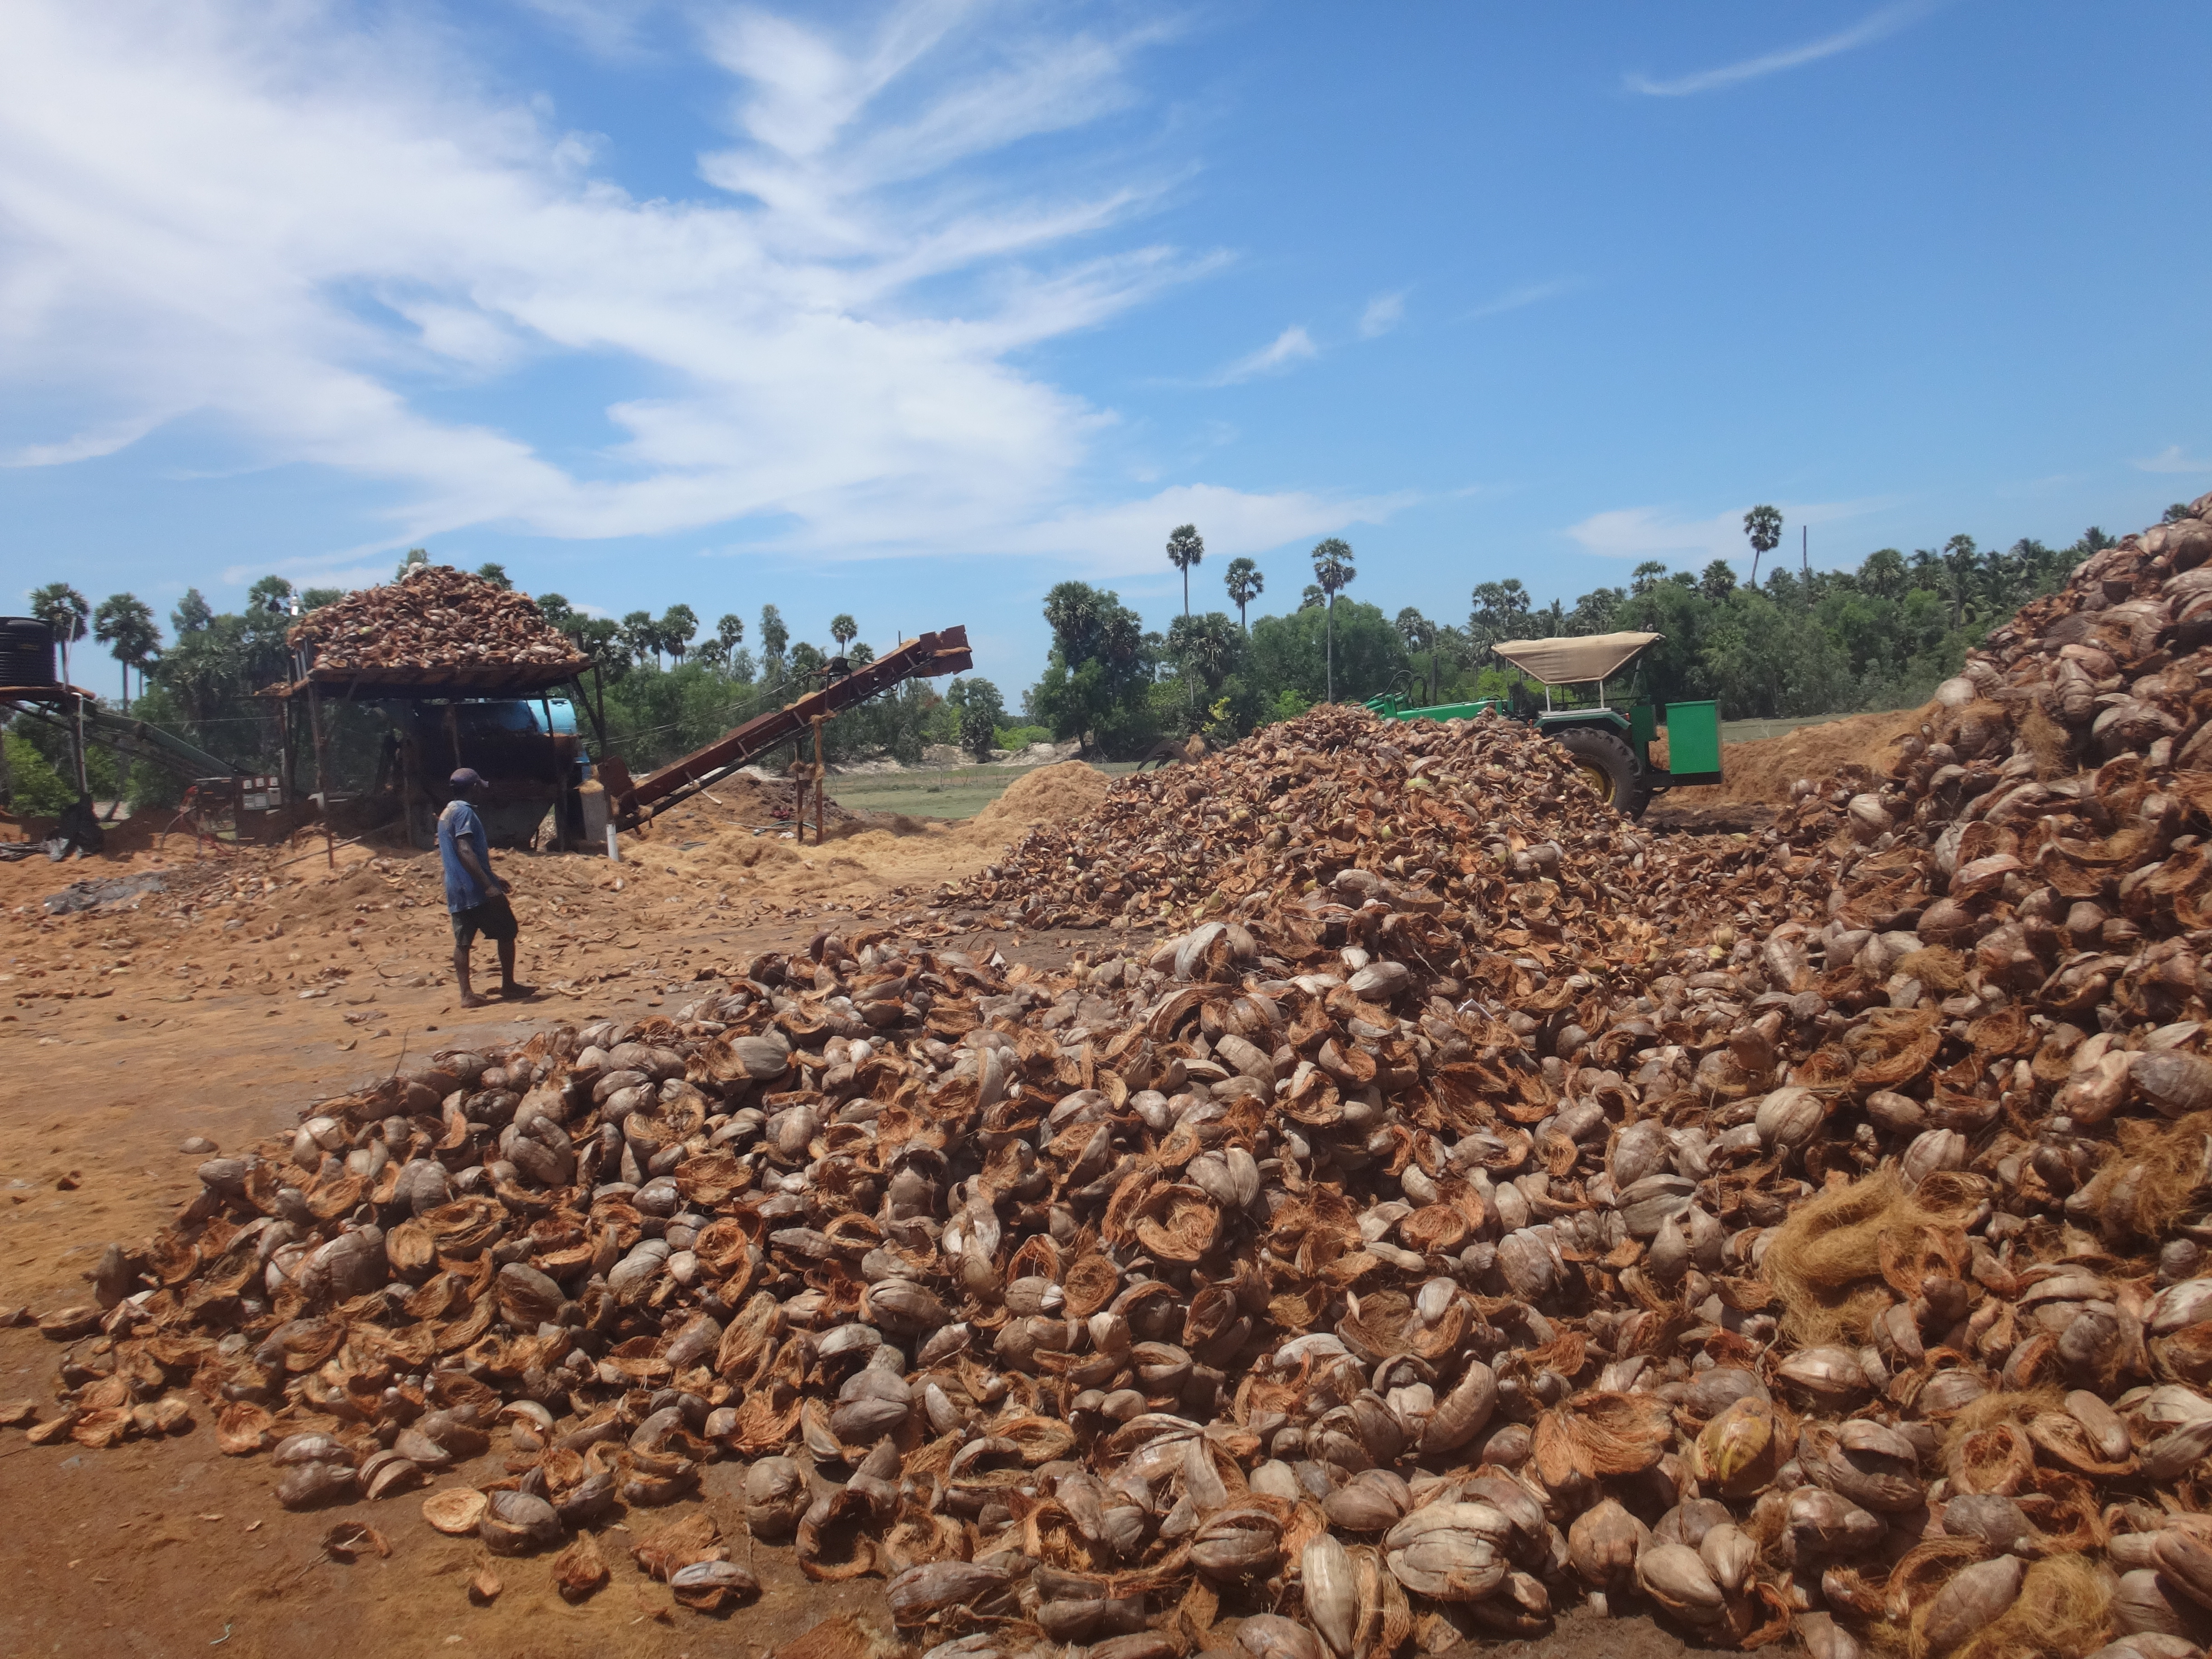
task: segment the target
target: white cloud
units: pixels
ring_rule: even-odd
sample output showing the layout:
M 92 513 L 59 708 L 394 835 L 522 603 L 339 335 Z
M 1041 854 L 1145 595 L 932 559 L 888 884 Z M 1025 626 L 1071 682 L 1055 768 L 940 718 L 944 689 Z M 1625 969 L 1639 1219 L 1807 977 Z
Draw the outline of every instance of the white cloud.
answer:
M 1212 378 L 1209 384 L 1219 386 L 1237 384 L 1265 374 L 1280 371 L 1296 362 L 1316 357 L 1319 350 L 1303 325 L 1294 325 L 1285 328 L 1271 343 L 1229 365 Z
M 1379 294 L 1368 303 L 1358 322 L 1358 330 L 1362 338 L 1376 338 L 1393 330 L 1402 321 L 1404 314 L 1404 291 Z
M 1937 9 L 1943 0 L 1900 0 L 1883 6 L 1850 27 L 1807 43 L 1704 71 L 1665 80 L 1632 72 L 1624 78 L 1632 91 L 1651 96 L 1671 97 L 1692 95 L 1725 88 L 1833 57 L 1876 42 L 1905 28 Z
M 593 55 L 610 59 L 632 59 L 642 51 L 641 29 L 653 0 L 514 0 L 524 10 L 536 15 L 574 40 Z
M 2154 456 L 2133 461 L 2131 465 L 2138 471 L 2158 474 L 2200 475 L 2212 472 L 2212 460 L 2202 459 L 2187 455 L 2180 445 L 2172 445 Z
M 1254 495 L 1209 484 L 1172 487 L 1145 500 L 1071 510 L 1022 529 L 1020 544 L 1007 543 L 1002 550 L 1041 550 L 1072 556 L 1106 574 L 1152 573 L 1161 562 L 1168 527 L 1186 522 L 1203 526 L 1208 560 L 1255 555 L 1332 532 L 1355 522 L 1378 524 L 1414 499 L 1407 495 L 1350 499 L 1301 492 Z
M 575 538 L 654 535 L 717 526 L 737 545 L 880 554 L 1021 546 L 1025 526 L 1072 526 L 1137 505 L 1085 507 L 1091 440 L 1113 416 L 1011 360 L 1020 349 L 1100 325 L 1218 261 L 1132 237 L 1133 223 L 1172 184 L 1109 153 L 1030 161 L 1023 143 L 1097 119 L 1136 100 L 1131 66 L 1147 37 L 1058 33 L 940 0 L 916 0 L 854 28 L 748 10 L 715 15 L 704 50 L 728 82 L 728 140 L 699 160 L 705 186 L 689 199 L 639 198 L 600 167 L 600 141 L 552 127 L 543 100 L 500 101 L 445 33 L 308 0 L 272 9 L 234 0 L 130 0 L 107 6 L 16 0 L 0 66 L 0 368 L 11 390 L 0 424 L 19 463 L 53 465 L 111 451 L 180 414 L 233 439 L 242 465 L 309 465 L 381 483 L 398 546 L 477 523 Z M 1306 524 L 1317 498 L 1222 493 L 1222 512 Z M 605 27 L 615 50 L 642 7 L 558 3 L 540 9 Z M 1280 362 L 1314 349 L 1297 329 L 1268 349 Z M 591 402 L 560 377 L 573 368 L 590 373 Z
M 349 555 L 291 559 L 271 564 L 266 562 L 227 567 L 219 573 L 222 584 L 240 588 L 266 575 L 277 574 L 292 580 L 296 587 L 334 586 L 349 590 L 389 581 L 393 576 L 398 560 L 388 558 L 372 563 L 347 563 Z
M 1749 503 L 1702 519 L 1683 519 L 1657 507 L 1638 507 L 1598 513 L 1567 527 L 1565 533 L 1587 552 L 1613 557 L 1641 559 L 1688 556 L 1705 560 L 1718 557 L 1748 566 L 1750 550 L 1742 526 Z M 1784 515 L 1785 544 L 1773 556 L 1787 552 L 1797 527 L 1840 522 L 1871 510 L 1875 502 L 1833 502 L 1830 503 L 1776 503 Z
M 1462 320 L 1473 320 L 1504 314 L 1577 291 L 1585 285 L 1581 278 L 1566 277 L 1521 285 L 1501 294 L 1468 311 Z
M 27 445 L 0 456 L 0 465 L 15 468 L 31 468 L 68 464 L 114 453 L 135 443 L 162 422 L 171 411 L 155 410 L 119 417 L 50 442 Z

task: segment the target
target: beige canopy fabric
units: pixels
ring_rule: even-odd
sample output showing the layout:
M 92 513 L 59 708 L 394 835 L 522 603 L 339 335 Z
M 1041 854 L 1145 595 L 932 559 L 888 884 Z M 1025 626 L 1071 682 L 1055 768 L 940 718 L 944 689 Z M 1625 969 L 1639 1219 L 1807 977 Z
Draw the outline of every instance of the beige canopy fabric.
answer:
M 1604 635 L 1504 641 L 1493 646 L 1496 653 L 1549 686 L 1607 679 L 1645 647 L 1664 636 L 1656 633 L 1624 632 Z

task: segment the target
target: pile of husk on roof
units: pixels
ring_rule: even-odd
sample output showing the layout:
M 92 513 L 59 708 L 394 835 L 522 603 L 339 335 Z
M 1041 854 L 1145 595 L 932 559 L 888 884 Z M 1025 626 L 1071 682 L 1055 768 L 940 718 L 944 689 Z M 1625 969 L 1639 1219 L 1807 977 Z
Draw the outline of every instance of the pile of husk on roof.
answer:
M 1752 1647 L 1795 1636 L 1818 1654 L 2187 1659 L 2212 1635 L 2212 1273 L 2204 1254 L 2212 1065 L 2204 1056 L 2212 653 L 2202 629 L 2212 527 L 2197 517 L 2124 541 L 1991 639 L 1887 772 L 1806 781 L 1775 829 L 1753 838 L 1649 836 L 1593 804 L 1554 750 L 1504 721 L 1401 726 L 1321 710 L 1194 767 L 1122 781 L 1091 821 L 1025 837 L 966 896 L 1024 917 L 1176 917 L 1166 944 L 1042 974 L 878 933 L 738 963 L 672 1019 L 546 1030 L 512 1051 L 450 1054 L 313 1110 L 291 1142 L 204 1164 L 202 1194 L 155 1239 L 102 1257 L 98 1304 L 48 1316 L 64 1363 L 34 1438 L 105 1446 L 208 1413 L 226 1451 L 268 1452 L 285 1503 L 362 1506 L 429 1482 L 426 1525 L 476 1529 L 495 1551 L 549 1551 L 564 1592 L 604 1580 L 591 1532 L 623 1510 L 678 1506 L 636 1554 L 687 1606 L 720 1606 L 752 1592 L 741 1534 L 786 1537 L 815 1578 L 882 1574 L 895 1620 L 949 1656 L 1085 1645 L 1099 1659 L 1158 1659 L 1233 1639 L 1259 1659 L 1357 1659 L 1544 1631 L 1569 1602 L 1656 1613 L 1708 1644 Z M 737 1514 L 698 1504 L 702 1464 L 744 1464 Z
M 291 649 L 307 652 L 313 667 L 332 672 L 377 668 L 447 669 L 482 665 L 587 665 L 571 640 L 547 622 L 531 597 L 447 565 L 416 564 L 395 582 L 353 591 L 342 599 L 313 610 L 286 634 Z

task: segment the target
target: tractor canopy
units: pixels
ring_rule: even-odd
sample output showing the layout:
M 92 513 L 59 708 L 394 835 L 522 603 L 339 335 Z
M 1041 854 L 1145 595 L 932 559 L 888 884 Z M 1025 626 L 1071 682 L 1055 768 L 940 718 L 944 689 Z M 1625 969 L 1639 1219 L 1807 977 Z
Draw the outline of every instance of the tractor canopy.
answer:
M 1644 632 L 1621 632 L 1603 635 L 1503 641 L 1493 646 L 1496 653 L 1547 686 L 1606 680 L 1663 635 Z

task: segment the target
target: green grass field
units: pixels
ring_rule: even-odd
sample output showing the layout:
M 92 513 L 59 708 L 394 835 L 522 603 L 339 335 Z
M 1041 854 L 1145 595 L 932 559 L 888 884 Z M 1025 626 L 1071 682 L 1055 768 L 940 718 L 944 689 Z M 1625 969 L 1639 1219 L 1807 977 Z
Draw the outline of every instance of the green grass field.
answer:
M 1846 714 L 1771 719 L 1750 719 L 1721 722 L 1721 736 L 1724 743 L 1745 743 L 1782 736 L 1802 727 L 1854 718 L 1856 714 Z
M 986 765 L 975 767 L 917 770 L 830 778 L 830 798 L 847 808 L 950 819 L 970 818 L 1034 768 Z M 1133 769 L 1133 763 L 1109 763 L 1097 765 L 1100 771 L 1116 775 Z

